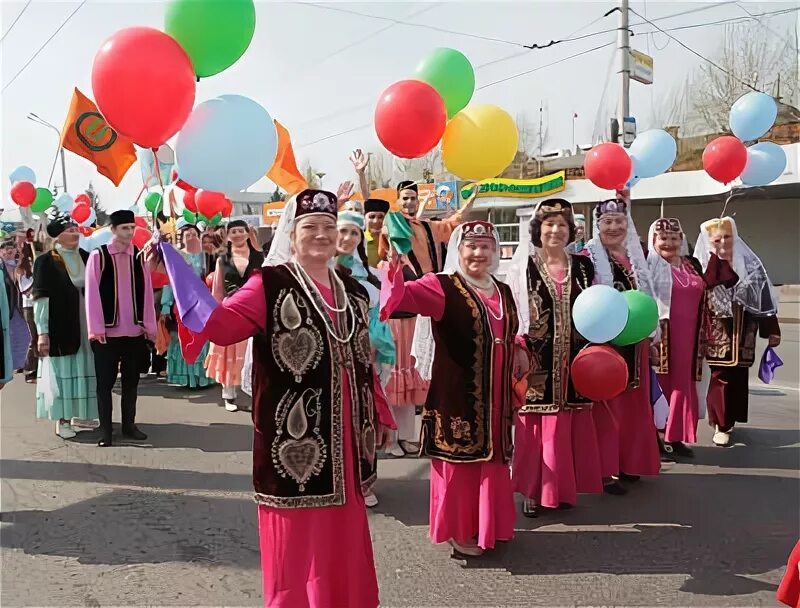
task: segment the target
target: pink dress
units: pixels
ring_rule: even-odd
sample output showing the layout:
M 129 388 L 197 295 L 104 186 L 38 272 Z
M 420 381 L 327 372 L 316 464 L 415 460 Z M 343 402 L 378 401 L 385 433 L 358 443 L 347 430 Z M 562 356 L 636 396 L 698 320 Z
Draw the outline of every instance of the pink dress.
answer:
M 695 343 L 704 287 L 703 279 L 693 271 L 689 263 L 684 260 L 680 268 L 672 267 L 673 282 L 671 296 L 669 327 L 669 374 L 658 374 L 659 383 L 670 407 L 665 436 L 665 442 L 680 442 L 695 443 L 699 412 L 698 402 L 695 380 Z
M 578 493 L 602 493 L 603 489 L 600 450 L 591 408 L 578 409 L 563 409 L 556 414 L 518 414 L 515 420 L 515 445 L 512 469 L 514 490 L 540 506 L 556 508 L 561 504 L 576 505 Z M 553 274 L 556 281 L 563 280 L 564 272 Z M 569 362 L 563 361 L 562 373 L 567 373 Z M 562 286 L 557 282 L 558 297 L 562 296 Z
M 477 539 L 478 546 L 484 549 L 493 549 L 497 540 L 505 541 L 512 540 L 516 515 L 508 462 L 504 464 L 501 452 L 496 449 L 490 462 L 451 463 L 431 458 L 430 487 L 430 537 L 433 543 L 443 543 L 452 539 L 457 542 L 468 543 Z M 406 283 L 401 299 L 395 309 L 419 314 L 439 321 L 445 313 L 445 295 L 435 274 L 431 273 L 417 281 Z M 495 382 L 492 398 L 492 442 L 496 447 L 502 444 L 501 416 L 502 412 L 502 382 Z M 490 298 L 479 292 L 483 302 L 494 315 L 500 316 L 500 296 L 497 292 Z M 504 361 L 504 349 L 494 348 L 494 367 L 499 370 L 510 369 Z M 503 320 L 488 316 L 493 337 L 503 335 Z M 393 285 L 393 296 L 398 291 Z
M 374 608 L 379 605 L 378 589 L 366 511 L 357 476 L 347 373 L 342 373 L 342 422 L 345 470 L 345 504 L 341 506 L 286 509 L 258 505 L 258 516 L 263 582 L 264 605 L 273 608 Z M 237 342 L 265 329 L 267 314 L 261 275 L 256 274 L 213 313 L 204 333 L 209 337 L 223 342 Z M 388 427 L 394 424 L 384 404 L 376 409 L 379 421 Z M 317 283 L 321 296 L 330 304 L 334 304 L 331 290 Z

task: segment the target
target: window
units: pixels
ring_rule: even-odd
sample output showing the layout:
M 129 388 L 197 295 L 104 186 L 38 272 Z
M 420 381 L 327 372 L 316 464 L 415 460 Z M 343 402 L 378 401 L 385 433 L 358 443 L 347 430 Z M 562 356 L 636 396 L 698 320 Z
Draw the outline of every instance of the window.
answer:
M 490 212 L 490 219 L 497 229 L 500 240 L 500 245 L 501 259 L 510 259 L 519 241 L 519 221 L 516 214 L 516 209 L 492 209 Z

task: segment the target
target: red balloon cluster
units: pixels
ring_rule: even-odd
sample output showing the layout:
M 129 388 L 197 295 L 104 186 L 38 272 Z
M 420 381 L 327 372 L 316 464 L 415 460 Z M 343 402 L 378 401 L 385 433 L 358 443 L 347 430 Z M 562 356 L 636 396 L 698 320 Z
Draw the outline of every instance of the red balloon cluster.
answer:
M 25 181 L 17 181 L 11 186 L 10 193 L 12 201 L 21 207 L 28 207 L 32 205 L 36 197 L 36 188 L 31 182 Z
M 194 103 L 196 87 L 195 73 L 189 56 L 174 38 L 156 29 L 144 27 L 132 27 L 118 31 L 105 42 L 96 55 L 92 67 L 92 88 L 98 108 L 109 125 L 120 134 L 142 147 L 156 149 L 179 131 L 188 118 Z
M 152 237 L 152 233 L 147 229 L 137 225 L 135 229 L 134 234 L 132 241 L 136 248 L 143 249 L 146 244 L 150 241 Z
M 184 207 L 193 213 L 197 213 L 198 209 L 195 200 L 195 190 L 186 190 L 183 195 L 183 199 Z
M 620 354 L 610 346 L 604 345 L 591 345 L 580 352 L 573 361 L 571 368 L 571 378 L 576 391 L 581 395 L 593 401 L 606 401 L 614 398 L 626 390 L 628 382 L 628 371 L 626 362 Z
M 86 221 L 90 217 L 91 213 L 91 207 L 87 204 L 82 202 L 75 205 L 72 210 L 70 215 L 79 225 Z M 76 197 L 76 202 L 78 200 Z
M 586 178 L 600 188 L 612 190 L 622 190 L 631 176 L 632 164 L 630 157 L 622 146 L 614 143 L 601 143 L 590 150 L 586 155 L 584 162 L 584 170 Z
M 78 205 L 82 204 L 89 205 L 91 204 L 91 201 L 89 197 L 86 193 L 82 193 L 75 198 L 74 201 L 75 204 Z
M 713 140 L 706 146 L 702 157 L 704 169 L 713 179 L 724 184 L 730 183 L 742 174 L 747 163 L 747 148 L 739 139 L 733 136 L 723 136 Z
M 447 111 L 445 103 L 440 94 L 429 84 L 416 80 L 404 80 L 395 83 L 386 89 L 380 96 L 375 110 L 374 119 L 376 133 L 383 146 L 394 155 L 403 158 L 417 158 L 423 156 L 436 146 L 441 139 L 447 123 Z
M 94 229 L 90 227 L 88 227 L 80 226 L 78 229 L 81 234 L 86 237 L 90 236 L 94 231 Z
M 233 208 L 232 203 L 223 193 L 205 190 L 197 190 L 193 198 L 196 207 L 196 211 L 202 214 L 207 218 L 211 218 L 219 213 L 224 217 L 228 217 L 231 213 Z M 186 205 L 186 196 L 184 196 L 184 202 Z

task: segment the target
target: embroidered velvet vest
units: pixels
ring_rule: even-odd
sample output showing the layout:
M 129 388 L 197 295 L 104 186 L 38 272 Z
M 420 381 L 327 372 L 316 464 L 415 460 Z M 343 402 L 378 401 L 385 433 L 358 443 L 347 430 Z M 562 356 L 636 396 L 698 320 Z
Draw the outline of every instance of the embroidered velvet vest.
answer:
M 512 454 L 511 429 L 512 425 L 511 378 L 514 342 L 518 324 L 518 319 L 511 289 L 504 283 L 494 281 L 501 294 L 504 313 L 503 335 L 493 339 L 487 309 L 480 297 L 458 274 L 450 275 L 437 275 L 445 295 L 445 316 L 439 321 L 432 321 L 432 331 L 436 346 L 430 387 L 422 418 L 422 454 L 450 462 L 478 462 L 492 460 L 497 450 L 507 462 Z M 496 382 L 502 383 L 501 446 L 493 445 L 492 426 L 494 386 Z M 501 369 L 494 369 L 494 349 L 503 349 L 504 363 Z
M 529 332 L 525 337 L 532 359 L 525 405 L 520 409 L 520 413 L 554 414 L 565 408 L 590 407 L 592 402 L 576 393 L 570 377 L 570 367 L 574 358 L 587 343 L 575 329 L 572 320 L 572 308 L 578 295 L 592 284 L 595 270 L 590 259 L 584 256 L 569 255 L 570 268 L 569 273 L 570 279 L 562 287 L 562 296 L 558 296 L 556 283 L 548 274 L 538 256 L 529 258 L 527 278 L 531 316 Z
M 99 251 L 100 255 L 101 273 L 99 284 L 99 291 L 101 299 L 106 327 L 115 327 L 119 324 L 118 313 L 119 309 L 118 302 L 118 283 L 116 257 L 109 252 L 108 245 L 102 245 Z M 141 259 L 138 248 L 133 247 L 133 254 L 131 258 L 131 291 L 133 295 L 134 313 L 135 322 L 139 325 L 143 325 L 144 299 L 144 273 Z
M 230 256 L 224 255 L 220 257 L 223 268 L 224 286 L 226 296 L 230 296 L 245 284 L 252 274 L 262 266 L 264 259 L 263 253 L 251 248 L 249 258 L 248 265 L 242 275 L 240 275 Z
M 625 360 L 628 370 L 628 390 L 636 389 L 640 386 L 641 380 L 640 375 L 642 350 L 638 344 L 624 346 L 612 346 Z M 613 259 L 613 257 L 609 252 L 608 257 L 612 268 L 614 288 L 619 291 L 624 291 L 633 290 L 637 288 L 635 275 L 632 270 L 628 271 L 623 265 Z
M 355 325 L 352 337 L 343 345 L 327 333 L 321 313 L 328 314 L 321 297 L 313 290 L 313 302 L 287 265 L 265 267 L 261 270 L 267 307 L 266 332 L 253 338 L 253 419 L 254 423 L 253 478 L 257 502 L 280 508 L 320 507 L 340 505 L 353 498 L 345 496 L 344 476 L 356 471 L 362 488 L 368 488 L 375 480 L 376 417 L 373 398 L 373 371 L 367 319 L 368 299 L 366 291 L 351 277 L 342 277 L 352 313 L 337 313 L 337 326 L 342 333 Z M 343 409 L 349 402 L 355 463 L 344 460 Z M 343 373 L 348 375 L 349 399 L 343 398 Z

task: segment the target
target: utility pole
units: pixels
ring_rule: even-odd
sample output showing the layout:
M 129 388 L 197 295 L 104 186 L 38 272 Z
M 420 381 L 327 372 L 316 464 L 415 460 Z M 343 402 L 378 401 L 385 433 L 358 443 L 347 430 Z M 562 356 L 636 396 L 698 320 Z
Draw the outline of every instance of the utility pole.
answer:
M 543 150 L 543 103 L 540 99 L 539 117 L 538 146 L 538 156 L 541 157 Z
M 618 113 L 619 126 L 621 134 L 624 134 L 625 117 L 630 116 L 630 43 L 629 20 L 629 4 L 628 0 L 620 0 L 619 11 L 619 24 L 617 40 L 618 45 L 619 73 L 621 77 L 621 90 Z

